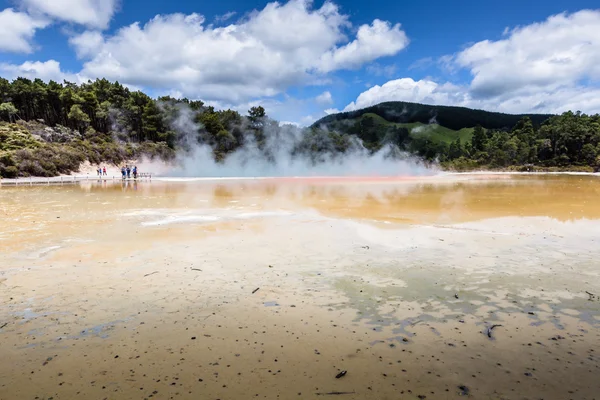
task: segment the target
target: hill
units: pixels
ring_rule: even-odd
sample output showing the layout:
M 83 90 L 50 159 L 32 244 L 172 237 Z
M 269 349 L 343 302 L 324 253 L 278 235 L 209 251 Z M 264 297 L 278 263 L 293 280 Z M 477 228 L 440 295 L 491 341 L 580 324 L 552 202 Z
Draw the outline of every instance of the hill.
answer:
M 464 128 L 472 128 L 479 125 L 487 129 L 502 130 L 512 129 L 524 116 L 530 118 L 534 126 L 538 127 L 553 115 L 547 114 L 522 114 L 516 115 L 472 109 L 461 107 L 429 105 L 399 101 L 397 102 L 386 102 L 362 109 L 354 111 L 331 114 L 315 122 L 313 126 L 330 126 L 335 125 L 341 121 L 355 120 L 366 114 L 376 115 L 388 122 L 395 123 L 410 124 L 414 123 L 429 124 L 434 123 L 452 130 L 458 131 Z
M 444 168 L 461 170 L 510 168 L 525 169 L 545 169 L 549 168 L 587 170 L 597 169 L 600 164 L 600 116 L 569 112 L 560 115 L 538 114 L 508 114 L 471 109 L 463 107 L 435 106 L 404 102 L 385 102 L 365 109 L 329 115 L 314 123 L 310 128 L 334 132 L 339 135 L 360 138 L 366 148 L 375 151 L 390 143 L 430 161 L 439 161 Z

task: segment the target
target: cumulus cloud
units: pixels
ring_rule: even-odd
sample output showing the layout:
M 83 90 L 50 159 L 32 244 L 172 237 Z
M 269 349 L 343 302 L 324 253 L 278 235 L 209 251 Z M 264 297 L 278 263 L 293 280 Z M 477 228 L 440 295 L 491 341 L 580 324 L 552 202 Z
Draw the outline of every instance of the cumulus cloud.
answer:
M 596 87 L 574 86 L 566 86 L 531 89 L 527 88 L 491 98 L 483 98 L 473 95 L 468 86 L 462 86 L 449 83 L 440 84 L 434 81 L 425 79 L 417 81 L 410 78 L 403 78 L 389 81 L 381 86 L 377 85 L 372 87 L 359 95 L 356 100 L 347 105 L 343 111 L 350 111 L 367 107 L 388 101 L 402 101 L 436 105 L 445 105 L 460 106 L 509 113 L 561 113 L 568 110 L 578 110 L 590 113 L 600 113 L 600 88 Z
M 342 68 L 355 68 L 380 57 L 394 55 L 407 46 L 409 41 L 404 31 L 400 30 L 400 23 L 393 26 L 388 22 L 377 19 L 370 25 L 362 25 L 359 29 L 355 40 L 341 47 L 326 53 L 322 56 L 320 70 L 327 72 Z
M 0 51 L 16 52 L 29 53 L 33 51 L 32 43 L 31 43 L 37 29 L 45 28 L 49 23 L 46 19 L 34 18 L 25 13 L 14 11 L 11 7 L 0 11 Z
M 240 22 L 220 27 L 205 24 L 205 18 L 198 14 L 180 14 L 158 15 L 143 25 L 137 23 L 121 28 L 111 36 L 104 36 L 99 41 L 99 34 L 87 32 L 70 40 L 78 54 L 87 58 L 82 73 L 87 76 L 102 77 L 160 90 L 176 90 L 188 97 L 240 102 L 253 98 L 273 96 L 283 92 L 290 86 L 319 83 L 330 72 L 341 69 L 354 68 L 383 56 L 395 54 L 407 45 L 408 40 L 398 24 L 393 25 L 376 19 L 372 24 L 359 27 L 355 39 L 350 42 L 345 33 L 351 25 L 346 17 L 333 2 L 326 2 L 316 10 L 308 0 L 292 0 L 284 4 L 270 3 L 262 10 L 252 12 Z
M 328 105 L 333 104 L 333 98 L 330 92 L 326 91 L 316 97 L 315 100 L 318 104 L 323 105 Z
M 600 112 L 600 34 L 600 11 L 583 10 L 572 14 L 565 13 L 553 16 L 542 22 L 504 31 L 502 40 L 494 41 L 487 40 L 476 43 L 455 55 L 443 57 L 440 62 L 449 67 L 468 69 L 473 75 L 472 82 L 462 85 L 437 82 L 431 79 L 415 80 L 408 78 L 392 80 L 382 85 L 376 85 L 362 93 L 346 107 L 345 111 L 366 107 L 385 101 L 404 101 L 430 104 L 463 106 L 511 113 L 534 112 L 560 113 L 570 109 L 593 113 Z
M 600 10 L 584 10 L 571 14 L 564 13 L 553 16 L 542 22 L 505 31 L 506 39 L 495 41 L 486 40 L 477 43 L 459 53 L 455 58 L 456 65 L 469 69 L 473 75 L 471 91 L 474 96 L 488 98 L 512 92 L 520 92 L 524 87 L 532 89 L 539 88 L 545 90 L 553 87 L 557 88 L 575 85 L 581 81 L 589 79 L 600 80 Z
M 43 15 L 48 16 L 54 19 L 80 24 L 99 29 L 106 29 L 115 12 L 118 5 L 117 0 L 21 0 L 22 5 L 33 15 Z
M 344 111 L 349 111 L 363 108 L 386 101 L 403 101 L 430 104 L 452 104 L 465 102 L 466 93 L 460 87 L 450 84 L 440 85 L 431 80 L 422 80 L 416 81 L 411 78 L 402 78 L 400 79 L 392 80 L 382 85 L 375 85 L 359 95 L 357 99 L 345 107 Z
M 65 79 L 71 82 L 82 83 L 84 80 L 77 75 L 63 71 L 60 66 L 60 63 L 54 60 L 49 60 L 45 62 L 38 61 L 34 62 L 28 61 L 18 65 L 5 63 L 0 63 L 0 76 L 11 79 L 15 79 L 18 77 L 22 77 L 32 79 L 38 78 L 47 81 L 53 80 L 58 82 L 62 82 Z
M 69 43 L 75 48 L 76 52 L 78 58 L 87 58 L 92 57 L 99 47 L 103 45 L 104 41 L 103 37 L 101 33 L 97 31 L 87 31 L 77 35 L 73 36 L 69 38 Z

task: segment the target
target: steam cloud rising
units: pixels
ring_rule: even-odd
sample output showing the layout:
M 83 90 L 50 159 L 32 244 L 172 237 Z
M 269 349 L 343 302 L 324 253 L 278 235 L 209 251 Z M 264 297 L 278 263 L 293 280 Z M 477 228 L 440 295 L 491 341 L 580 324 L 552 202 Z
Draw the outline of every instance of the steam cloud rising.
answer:
M 171 128 L 178 133 L 181 142 L 187 151 L 178 153 L 176 161 L 162 175 L 168 177 L 287 177 L 328 176 L 413 176 L 432 175 L 438 173 L 438 169 L 424 164 L 421 160 L 399 149 L 394 145 L 388 144 L 375 154 L 371 154 L 357 137 L 351 137 L 351 146 L 345 153 L 336 152 L 331 136 L 325 131 L 310 135 L 310 147 L 320 148 L 319 152 L 298 152 L 299 145 L 306 142 L 308 128 L 301 128 L 291 125 L 281 125 L 268 121 L 264 124 L 263 130 L 265 138 L 263 146 L 259 146 L 252 134 L 245 134 L 245 144 L 234 152 L 227 155 L 223 162 L 215 162 L 211 145 L 197 142 L 198 132 L 203 131 L 203 126 L 194 122 L 192 112 L 185 104 L 179 107 L 178 117 L 171 122 Z M 238 127 L 245 132 L 250 129 L 245 123 Z

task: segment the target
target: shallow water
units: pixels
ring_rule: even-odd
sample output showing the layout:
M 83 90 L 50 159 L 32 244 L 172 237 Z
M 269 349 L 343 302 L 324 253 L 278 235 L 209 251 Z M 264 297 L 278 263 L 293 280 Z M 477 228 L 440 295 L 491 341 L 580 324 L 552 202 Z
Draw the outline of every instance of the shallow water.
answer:
M 600 178 L 593 176 L 458 175 L 397 179 L 345 179 L 179 180 L 116 184 L 91 182 L 67 186 L 0 187 L 0 381 L 0 399 L 68 399 L 73 398 L 142 399 L 317 398 L 368 399 L 471 398 L 482 399 L 592 399 L 600 396 L 600 264 Z

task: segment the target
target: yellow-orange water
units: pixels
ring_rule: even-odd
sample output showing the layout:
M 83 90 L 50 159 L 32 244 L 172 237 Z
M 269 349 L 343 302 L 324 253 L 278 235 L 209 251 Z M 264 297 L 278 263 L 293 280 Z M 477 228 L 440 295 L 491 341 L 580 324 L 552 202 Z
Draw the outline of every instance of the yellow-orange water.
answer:
M 600 178 L 592 176 L 463 175 L 412 179 L 350 179 L 192 180 L 0 188 L 0 399 L 68 399 L 72 398 L 147 399 L 321 398 L 368 399 L 463 398 L 465 394 L 478 399 L 593 399 L 599 396 L 600 292 Z

